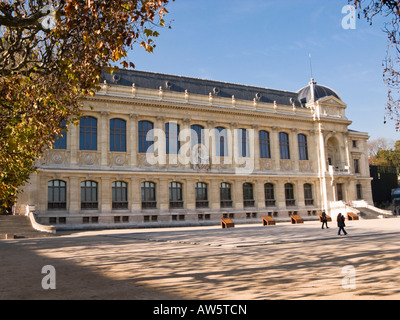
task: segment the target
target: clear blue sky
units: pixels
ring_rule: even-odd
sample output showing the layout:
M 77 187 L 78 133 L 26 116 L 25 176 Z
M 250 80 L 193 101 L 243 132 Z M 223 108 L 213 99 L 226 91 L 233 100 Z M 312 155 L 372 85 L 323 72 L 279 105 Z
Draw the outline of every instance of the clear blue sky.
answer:
M 141 70 L 208 79 L 292 91 L 296 91 L 308 84 L 310 76 L 309 54 L 311 54 L 313 75 L 317 83 L 330 87 L 336 91 L 347 105 L 346 116 L 353 122 L 350 128 L 359 131 L 368 132 L 372 139 L 384 137 L 400 141 L 400 133 L 395 131 L 394 122 L 389 120 L 384 125 L 385 107 L 387 91 L 382 78 L 383 69 L 382 62 L 386 55 L 387 37 L 382 30 L 384 18 L 377 18 L 371 27 L 363 18 L 356 20 L 356 29 L 342 29 L 342 7 L 347 4 L 347 0 L 218 0 L 177 0 L 168 6 L 167 20 L 172 20 L 172 29 L 161 29 L 154 53 L 150 54 L 138 47 L 129 54 L 130 61 L 134 62 L 137 70 Z

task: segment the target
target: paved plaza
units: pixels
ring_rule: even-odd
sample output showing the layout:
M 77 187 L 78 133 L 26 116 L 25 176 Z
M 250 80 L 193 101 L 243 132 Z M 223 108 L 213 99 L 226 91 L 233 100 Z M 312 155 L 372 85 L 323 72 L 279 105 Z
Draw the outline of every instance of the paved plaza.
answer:
M 0 240 L 0 299 L 216 299 L 248 300 L 269 299 L 400 299 L 400 218 L 370 220 L 346 221 L 348 236 L 338 236 L 336 222 L 328 223 L 329 229 L 321 230 L 321 224 L 315 221 L 297 225 L 286 223 L 263 227 L 259 224 L 238 225 L 229 229 L 222 229 L 218 226 L 145 229 L 126 229 L 91 231 L 59 232 L 55 237 Z M 45 290 L 42 286 L 42 279 L 47 275 L 40 272 L 46 264 L 54 267 L 56 288 Z

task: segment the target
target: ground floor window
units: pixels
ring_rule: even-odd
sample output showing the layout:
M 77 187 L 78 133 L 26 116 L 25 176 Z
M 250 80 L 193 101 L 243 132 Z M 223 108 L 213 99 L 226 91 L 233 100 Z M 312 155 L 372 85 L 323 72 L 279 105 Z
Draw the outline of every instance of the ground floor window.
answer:
M 202 182 L 198 182 L 195 186 L 196 207 L 197 208 L 207 208 L 208 206 L 208 199 L 207 184 Z
M 313 205 L 312 185 L 307 183 L 305 184 L 304 185 L 304 194 L 305 204 L 306 206 L 310 206 Z
M 155 183 L 146 181 L 141 183 L 141 191 L 142 205 L 142 209 L 151 209 L 156 208 L 156 198 Z
M 127 187 L 127 183 L 126 183 L 122 181 L 114 181 L 116 182 L 112 182 L 112 208 L 115 209 L 126 209 L 128 208 Z
M 56 209 L 66 209 L 66 182 L 61 180 L 52 180 L 48 182 L 48 208 L 49 210 Z
M 94 181 L 82 181 L 81 184 L 81 209 L 98 209 L 98 183 Z
M 170 208 L 183 208 L 183 197 L 182 184 L 178 182 L 171 182 L 169 185 L 169 204 Z
M 231 188 L 231 184 L 222 182 L 224 183 L 220 183 L 220 206 L 221 208 L 232 207 Z
M 286 183 L 284 187 L 285 188 L 285 192 L 286 206 L 295 206 L 294 189 L 293 184 L 289 183 Z

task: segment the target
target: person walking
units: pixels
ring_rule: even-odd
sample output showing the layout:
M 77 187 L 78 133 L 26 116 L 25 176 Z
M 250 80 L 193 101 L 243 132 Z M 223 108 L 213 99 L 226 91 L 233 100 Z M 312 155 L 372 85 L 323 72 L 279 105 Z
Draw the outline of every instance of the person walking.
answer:
M 341 235 L 341 231 L 343 231 L 345 236 L 346 234 L 347 236 L 347 233 L 344 228 L 345 226 L 345 218 L 340 212 L 337 217 L 337 224 L 339 229 L 338 231 L 338 235 Z
M 328 219 L 327 218 L 325 211 L 322 211 L 321 215 L 322 229 L 324 229 L 324 224 L 325 224 L 327 229 L 329 228 L 327 224 Z

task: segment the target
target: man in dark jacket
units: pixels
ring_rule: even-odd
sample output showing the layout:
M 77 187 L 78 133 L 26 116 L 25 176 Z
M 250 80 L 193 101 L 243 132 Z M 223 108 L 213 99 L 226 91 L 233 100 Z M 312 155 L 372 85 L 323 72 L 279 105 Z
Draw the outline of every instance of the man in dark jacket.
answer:
M 324 229 L 324 224 L 325 224 L 327 229 L 329 228 L 327 224 L 328 219 L 327 218 L 325 211 L 322 211 L 321 215 L 322 229 Z
M 344 228 L 345 226 L 345 218 L 340 212 L 337 217 L 337 224 L 339 228 L 338 233 L 338 235 L 342 234 L 339 232 L 343 231 L 346 236 L 347 234 L 347 233 Z

